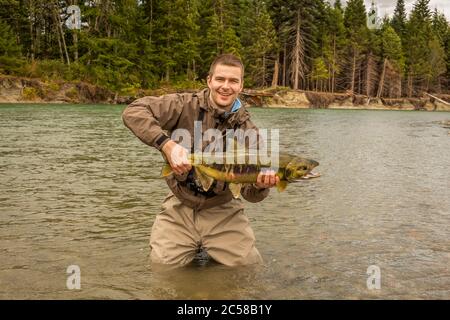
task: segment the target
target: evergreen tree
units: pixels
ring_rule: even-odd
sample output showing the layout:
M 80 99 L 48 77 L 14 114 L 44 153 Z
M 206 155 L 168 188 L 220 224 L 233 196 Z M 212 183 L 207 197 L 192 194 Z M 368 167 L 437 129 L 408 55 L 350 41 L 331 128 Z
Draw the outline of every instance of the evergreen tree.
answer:
M 342 4 L 340 0 L 335 0 L 334 5 L 334 9 L 340 10 L 342 12 L 344 11 L 342 7 Z
M 426 75 L 426 92 L 431 88 L 439 92 L 441 91 L 441 78 L 447 71 L 446 62 L 445 57 L 446 59 L 445 50 L 441 44 L 441 40 L 434 36 L 428 43 L 429 53 L 427 58 L 428 62 L 428 69 Z
M 435 36 L 439 41 L 442 46 L 445 46 L 446 38 L 448 33 L 450 29 L 449 25 L 444 14 L 435 9 L 433 13 L 432 22 L 432 29 Z
M 402 40 L 405 38 L 406 34 L 406 26 L 407 18 L 405 4 L 404 0 L 397 0 L 397 3 L 395 8 L 393 17 L 391 21 L 391 25 L 395 32 L 399 35 Z
M 336 81 L 339 77 L 344 66 L 342 62 L 345 53 L 346 39 L 346 30 L 344 24 L 343 12 L 339 1 L 335 1 L 334 7 L 329 6 L 325 7 L 327 12 L 326 17 L 327 17 L 323 32 L 323 54 L 327 62 L 329 73 L 328 79 L 331 81 L 328 87 L 331 92 L 335 92 L 336 88 Z
M 314 87 L 315 91 L 319 91 L 317 90 L 323 91 L 324 89 L 324 83 L 329 77 L 329 73 L 324 60 L 322 57 L 317 57 L 319 58 L 314 59 L 312 72 L 311 73 L 311 78 L 314 82 Z
M 228 53 L 233 53 L 239 56 L 242 56 L 242 46 L 240 36 L 238 32 L 239 26 L 239 17 L 241 13 L 239 5 L 233 1 L 219 0 L 203 0 L 199 6 L 199 48 L 201 48 L 199 53 L 201 63 L 200 74 L 200 78 L 205 78 L 209 69 L 209 65 L 217 54 Z
M 429 0 L 417 0 L 411 13 L 410 18 L 407 24 L 407 33 L 405 49 L 408 80 L 408 95 L 410 96 L 423 90 L 425 90 L 428 85 L 430 68 L 428 59 L 429 55 L 429 38 L 432 33 L 431 18 L 431 13 L 429 7 Z
M 241 17 L 241 42 L 243 46 L 243 50 L 244 62 L 246 66 L 247 85 L 266 86 L 270 76 L 269 69 L 273 69 L 276 45 L 277 44 L 276 35 L 271 19 L 263 2 L 256 0 L 246 0 L 244 8 Z
M 344 16 L 344 24 L 347 31 L 351 61 L 349 61 L 349 81 L 350 85 L 349 88 L 351 92 L 356 92 L 358 83 L 356 78 L 362 53 L 366 50 L 369 33 L 367 26 L 367 15 L 363 0 L 348 0 Z
M 380 82 L 378 88 L 377 96 L 381 97 L 385 88 L 389 97 L 400 97 L 402 93 L 402 80 L 404 72 L 405 60 L 400 37 L 390 25 L 387 21 L 382 30 L 380 40 L 381 38 L 381 52 L 380 54 L 383 60 Z
M 323 0 L 292 0 L 288 1 L 276 0 L 272 0 L 269 7 L 271 15 L 280 40 L 280 47 L 283 48 L 283 73 L 282 77 L 287 84 L 289 79 L 292 88 L 296 89 L 308 87 L 308 75 L 311 70 L 314 57 L 320 54 L 320 44 L 316 42 L 320 39 L 320 34 L 318 26 L 321 24 L 320 18 L 324 18 L 321 14 L 323 11 Z
M 15 35 L 9 25 L 5 21 L 0 20 L 0 73 L 5 73 L 7 74 L 17 72 L 21 66 L 23 62 L 21 58 L 21 47 L 17 44 Z
M 400 74 L 402 75 L 405 63 L 404 56 L 401 43 L 401 40 L 399 36 L 391 26 L 387 26 L 383 31 L 382 36 L 382 54 L 383 58 L 389 59 L 390 63 L 396 67 Z

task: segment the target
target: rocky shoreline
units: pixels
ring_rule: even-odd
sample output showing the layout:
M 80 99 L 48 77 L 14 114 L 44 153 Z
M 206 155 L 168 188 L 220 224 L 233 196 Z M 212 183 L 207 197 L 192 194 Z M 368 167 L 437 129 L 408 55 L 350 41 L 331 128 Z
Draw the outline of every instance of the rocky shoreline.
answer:
M 110 104 L 125 104 L 129 102 L 129 97 L 123 97 L 107 89 L 81 81 L 73 82 L 46 80 L 31 78 L 4 76 L 0 75 L 0 103 L 44 103 L 67 104 L 85 104 L 89 103 Z
M 409 110 L 444 111 L 450 111 L 450 95 L 435 95 L 438 99 L 428 96 L 417 98 L 383 99 L 369 98 L 367 96 L 338 93 L 330 93 L 294 90 L 283 88 L 273 88 L 268 90 L 244 90 L 241 96 L 247 107 L 278 108 L 323 109 Z M 158 95 L 171 92 L 179 92 L 169 89 L 138 91 L 134 96 L 123 96 L 101 87 L 80 81 L 76 82 L 69 82 L 7 76 L 0 75 L 0 103 L 39 103 L 84 104 L 129 104 L 135 99 L 147 95 Z
M 243 94 L 244 99 L 248 105 L 266 108 L 290 108 L 313 109 L 346 109 L 369 110 L 408 110 L 412 111 L 416 110 L 435 111 L 450 111 L 450 95 L 436 95 L 439 100 L 426 96 L 419 98 L 380 99 L 359 95 L 335 93 L 331 93 L 304 91 L 282 90 L 272 89 L 264 92 L 252 90 L 246 90 Z

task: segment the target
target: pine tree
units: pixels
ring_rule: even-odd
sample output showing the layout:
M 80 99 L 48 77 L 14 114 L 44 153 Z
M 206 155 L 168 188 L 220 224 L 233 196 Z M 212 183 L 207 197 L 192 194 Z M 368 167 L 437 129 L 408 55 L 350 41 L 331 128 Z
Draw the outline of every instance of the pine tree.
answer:
M 335 0 L 334 5 L 334 9 L 340 10 L 342 12 L 344 11 L 342 7 L 342 4 L 340 0 Z
M 417 0 L 415 3 L 407 24 L 407 33 L 405 49 L 408 80 L 408 96 L 412 96 L 414 92 L 419 93 L 428 87 L 429 79 L 429 72 L 430 68 L 428 59 L 429 53 L 429 38 L 432 33 L 431 18 L 431 13 L 429 7 L 429 0 Z
M 10 27 L 7 23 L 0 20 L 0 73 L 5 73 L 7 74 L 17 72 L 23 63 L 21 56 L 21 46 L 17 44 L 15 35 Z
M 444 14 L 435 9 L 433 13 L 432 22 L 432 29 L 434 34 L 439 41 L 442 46 L 445 46 L 446 39 L 447 35 L 450 30 L 449 23 L 448 23 Z
M 396 67 L 400 74 L 402 75 L 405 64 L 404 56 L 401 43 L 401 40 L 399 36 L 392 27 L 388 26 L 383 30 L 382 36 L 382 54 L 383 58 L 386 58 Z
M 425 91 L 427 91 L 432 87 L 435 91 L 441 92 L 441 78 L 447 71 L 446 62 L 445 57 L 446 59 L 445 50 L 441 44 L 441 40 L 434 36 L 428 43 L 429 53 L 427 58 L 428 62 L 428 71 L 426 74 L 426 78 L 427 82 Z
M 288 1 L 274 0 L 269 5 L 271 15 L 280 40 L 280 48 L 283 48 L 282 61 L 283 68 L 282 77 L 282 84 L 289 84 L 293 89 L 308 88 L 308 75 L 312 69 L 312 64 L 314 57 L 318 55 L 320 44 L 315 41 L 319 38 L 318 26 L 320 23 L 319 18 L 322 11 L 323 4 L 323 0 L 292 0 Z
M 356 91 L 358 83 L 356 78 L 361 57 L 362 54 L 366 48 L 368 39 L 367 16 L 363 0 L 349 0 L 346 7 L 344 17 L 344 24 L 346 28 L 349 42 L 349 48 L 351 60 L 349 63 L 349 82 L 350 84 L 349 89 L 352 93 Z
M 323 53 L 328 65 L 329 73 L 328 79 L 330 80 L 329 89 L 331 92 L 335 92 L 337 87 L 336 82 L 337 78 L 339 77 L 343 67 L 342 61 L 346 44 L 346 30 L 345 30 L 343 13 L 340 2 L 336 0 L 334 7 L 328 6 L 326 7 L 327 15 L 326 23 L 322 32 L 323 38 Z
M 399 35 L 402 40 L 402 42 L 406 35 L 406 26 L 407 18 L 405 4 L 404 0 L 398 0 L 395 8 L 393 17 L 391 21 L 391 25 L 395 32 Z
M 164 81 L 170 82 L 172 75 L 177 79 L 196 78 L 193 73 L 195 62 L 199 57 L 197 44 L 198 22 L 198 1 L 194 0 L 178 0 L 174 1 L 162 1 L 160 4 L 160 15 L 155 22 L 155 38 L 157 49 L 160 55 L 159 62 L 162 67 Z
M 311 78 L 314 82 L 315 83 L 314 87 L 315 91 L 319 91 L 317 90 L 323 91 L 324 89 L 324 82 L 328 79 L 329 75 L 329 73 L 324 60 L 324 59 L 320 57 L 315 59 L 314 59 L 312 72 L 311 74 Z
M 400 37 L 390 25 L 387 21 L 382 28 L 380 37 L 381 41 L 381 50 L 380 55 L 383 61 L 377 95 L 379 99 L 383 95 L 383 91 L 387 91 L 387 95 L 390 97 L 394 96 L 396 97 L 400 97 L 402 93 L 402 77 L 404 70 L 404 56 Z
M 242 56 L 242 46 L 240 36 L 238 30 L 240 28 L 239 24 L 240 8 L 238 4 L 233 1 L 219 0 L 202 0 L 199 6 L 199 38 L 198 45 L 201 49 L 199 53 L 201 62 L 200 71 L 200 78 L 205 78 L 208 72 L 210 63 L 218 54 L 227 53 L 233 53 L 239 56 Z
M 246 0 L 244 8 L 241 17 L 241 42 L 243 46 L 243 50 L 244 62 L 246 66 L 247 84 L 261 87 L 266 86 L 271 75 L 268 71 L 274 68 L 275 51 L 277 43 L 276 33 L 271 20 L 264 3 L 257 0 Z

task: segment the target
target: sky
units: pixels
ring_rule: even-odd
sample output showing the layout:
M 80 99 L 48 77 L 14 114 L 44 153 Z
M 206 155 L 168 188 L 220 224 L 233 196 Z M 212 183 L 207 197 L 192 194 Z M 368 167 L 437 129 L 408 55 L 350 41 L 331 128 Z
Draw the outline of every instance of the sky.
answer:
M 387 13 L 391 17 L 393 13 L 397 2 L 396 0 L 375 0 L 376 5 L 378 6 L 378 10 L 380 18 L 384 17 Z M 433 12 L 436 7 L 440 12 L 443 12 L 446 16 L 447 20 L 450 20 L 450 0 L 430 0 L 430 8 Z M 405 4 L 408 14 L 413 7 L 413 5 L 416 0 L 405 0 Z M 371 8 L 370 7 L 372 0 L 364 0 L 367 8 Z

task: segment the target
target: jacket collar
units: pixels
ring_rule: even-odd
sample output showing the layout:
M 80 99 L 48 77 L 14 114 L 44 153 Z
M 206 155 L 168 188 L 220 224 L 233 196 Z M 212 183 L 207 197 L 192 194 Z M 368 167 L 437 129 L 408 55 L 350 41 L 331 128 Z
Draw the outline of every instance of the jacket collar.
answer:
M 199 106 L 206 111 L 211 112 L 214 118 L 219 119 L 221 122 L 226 121 L 231 125 L 240 124 L 244 123 L 249 117 L 248 113 L 242 105 L 236 112 L 234 112 L 227 116 L 225 110 L 221 108 L 216 107 L 211 104 L 209 99 L 210 91 L 208 87 L 195 94 L 198 98 L 199 102 Z

